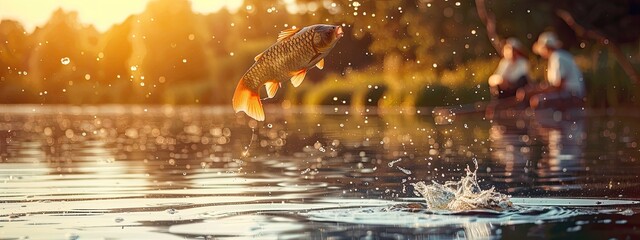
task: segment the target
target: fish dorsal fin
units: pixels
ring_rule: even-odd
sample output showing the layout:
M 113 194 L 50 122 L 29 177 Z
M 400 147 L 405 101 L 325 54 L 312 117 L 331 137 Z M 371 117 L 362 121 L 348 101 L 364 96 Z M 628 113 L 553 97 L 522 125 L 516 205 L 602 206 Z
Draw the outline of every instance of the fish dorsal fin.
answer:
M 279 42 L 294 35 L 295 34 L 299 31 L 301 30 L 297 28 L 290 28 L 292 29 L 287 29 L 282 31 L 279 33 L 277 41 Z
M 259 54 L 254 57 L 254 60 L 257 61 L 261 58 L 264 53 L 265 52 L 263 52 Z
M 293 72 L 293 76 L 291 77 L 291 81 L 294 87 L 298 87 L 302 82 L 303 81 L 307 71 L 306 69 L 303 69 L 296 72 Z
M 324 67 L 324 59 L 320 59 L 320 60 L 316 65 L 317 68 L 319 69 L 323 69 Z
M 279 82 L 273 81 L 269 81 L 265 83 L 265 87 L 267 92 L 268 98 L 273 98 L 278 90 L 280 85 Z

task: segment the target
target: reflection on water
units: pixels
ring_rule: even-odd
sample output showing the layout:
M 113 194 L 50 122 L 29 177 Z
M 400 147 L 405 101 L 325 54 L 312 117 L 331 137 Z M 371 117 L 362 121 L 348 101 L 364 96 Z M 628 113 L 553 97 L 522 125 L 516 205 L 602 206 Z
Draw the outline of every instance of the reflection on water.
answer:
M 589 170 L 585 162 L 586 160 L 583 155 L 586 143 L 585 116 L 574 117 L 568 120 L 555 120 L 547 113 L 542 112 L 534 118 L 529 120 L 521 119 L 496 119 L 490 129 L 490 137 L 492 141 L 492 158 L 501 161 L 504 165 L 504 170 L 507 177 L 504 181 L 513 182 L 527 182 L 536 181 L 542 183 L 549 181 L 554 182 L 551 186 L 539 183 L 537 187 L 562 189 L 566 190 L 572 188 L 581 189 L 581 184 L 570 186 L 570 182 L 577 177 L 576 175 Z
M 639 199 L 638 169 L 640 123 L 637 116 L 591 113 L 582 116 L 558 113 L 539 114 L 534 117 L 486 120 L 479 114 L 460 115 L 446 124 L 436 125 L 432 116 L 395 114 L 357 116 L 337 114 L 345 111 L 330 109 L 329 113 L 273 113 L 265 123 L 259 123 L 217 108 L 183 107 L 80 107 L 0 106 L 0 237 L 5 238 L 146 238 L 150 239 L 196 237 L 235 238 L 386 238 L 399 239 L 417 237 L 472 238 L 556 235 L 560 237 L 600 236 L 604 238 L 633 236 L 633 224 L 639 224 L 635 202 L 622 202 L 606 207 L 606 198 Z M 512 212 L 488 212 L 436 213 L 405 205 L 421 201 L 413 194 L 412 182 L 459 180 L 474 157 L 479 163 L 478 178 L 483 189 L 495 186 L 496 190 L 522 200 L 514 205 L 554 205 L 547 208 L 532 207 Z M 568 204 L 559 198 L 599 198 L 589 205 L 564 208 Z M 602 231 L 604 224 L 617 231 Z

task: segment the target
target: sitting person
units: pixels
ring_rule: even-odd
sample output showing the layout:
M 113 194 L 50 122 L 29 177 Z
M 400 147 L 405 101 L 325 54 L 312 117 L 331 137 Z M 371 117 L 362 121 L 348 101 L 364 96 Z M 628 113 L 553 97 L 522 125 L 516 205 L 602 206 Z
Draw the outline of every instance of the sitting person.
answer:
M 503 56 L 494 74 L 489 79 L 489 87 L 490 85 L 492 95 L 498 99 L 510 98 L 515 96 L 517 90 L 527 85 L 529 77 L 529 66 L 521 42 L 514 38 L 508 38 L 503 48 Z
M 503 48 L 503 57 L 500 61 L 498 66 L 493 75 L 490 76 L 488 81 L 494 101 L 491 101 L 487 107 L 485 113 L 487 118 L 493 118 L 495 113 L 508 109 L 525 109 L 525 103 L 517 101 L 515 97 L 518 90 L 528 86 L 529 74 L 529 66 L 523 46 L 521 42 L 514 38 L 508 38 Z
M 561 48 L 561 43 L 557 38 L 555 34 L 551 32 L 544 32 L 539 37 L 533 47 L 533 52 L 548 60 L 547 77 L 547 82 L 534 87 L 529 87 L 518 92 L 517 96 L 518 100 L 527 101 L 532 109 L 542 108 L 550 108 L 563 109 L 573 107 L 582 107 L 584 104 L 585 91 L 586 92 L 581 71 L 577 66 L 572 55 Z

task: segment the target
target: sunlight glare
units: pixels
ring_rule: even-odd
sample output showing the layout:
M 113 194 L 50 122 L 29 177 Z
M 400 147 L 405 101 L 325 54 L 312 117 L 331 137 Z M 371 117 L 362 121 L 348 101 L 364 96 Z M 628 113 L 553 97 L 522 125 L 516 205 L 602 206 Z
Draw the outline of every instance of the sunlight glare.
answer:
M 30 32 L 34 30 L 36 26 L 42 26 L 47 22 L 53 12 L 59 8 L 61 8 L 66 11 L 77 11 L 81 23 L 94 25 L 98 31 L 104 32 L 113 25 L 124 21 L 128 16 L 143 12 L 147 4 L 150 0 L 139 1 L 121 0 L 96 0 L 92 1 L 80 0 L 61 0 L 57 1 L 45 0 L 20 1 L 8 0 L 0 0 L 0 19 L 9 19 L 16 20 L 22 23 L 26 30 Z M 191 0 L 193 11 L 197 13 L 208 13 L 217 11 L 224 7 L 234 13 L 242 4 L 244 0 L 220 1 Z

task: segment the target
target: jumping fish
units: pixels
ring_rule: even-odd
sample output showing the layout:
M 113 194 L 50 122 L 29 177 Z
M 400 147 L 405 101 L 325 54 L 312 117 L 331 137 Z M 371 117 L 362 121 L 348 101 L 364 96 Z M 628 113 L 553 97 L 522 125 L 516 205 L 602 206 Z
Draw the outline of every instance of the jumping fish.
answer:
M 259 93 L 260 86 L 265 86 L 268 98 L 274 97 L 282 82 L 291 81 L 294 87 L 298 87 L 302 82 L 308 70 L 314 67 L 324 69 L 324 59 L 344 33 L 341 26 L 318 24 L 299 29 L 293 28 L 282 31 L 278 37 L 277 42 L 255 57 L 255 62 L 238 82 L 232 101 L 235 112 L 244 112 L 249 116 L 259 121 L 264 121 L 265 116 Z

